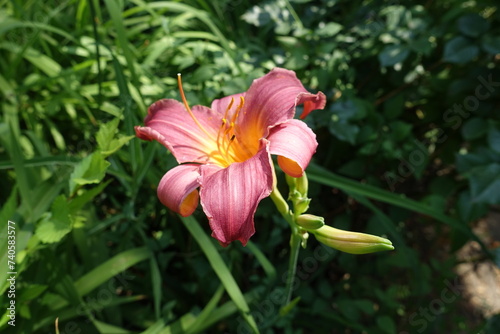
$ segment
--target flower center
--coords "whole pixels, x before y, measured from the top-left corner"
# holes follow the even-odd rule
[[[250,147],[245,144],[244,138],[238,134],[238,126],[237,122],[239,114],[243,107],[245,102],[243,96],[240,96],[240,100],[234,112],[230,116],[230,111],[234,104],[234,98],[232,98],[226,109],[219,128],[216,137],[204,128],[202,124],[198,120],[190,108],[187,102],[182,86],[181,74],[179,72],[178,77],[178,82],[181,98],[187,111],[195,123],[207,136],[207,137],[212,139],[215,144],[213,149],[209,150],[208,155],[211,160],[224,167],[227,167],[235,162],[242,162],[255,155],[256,150]]]

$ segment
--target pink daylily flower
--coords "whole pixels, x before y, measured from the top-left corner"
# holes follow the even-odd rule
[[[145,140],[156,140],[170,150],[180,165],[168,171],[161,180],[157,190],[160,201],[167,207],[183,216],[191,215],[200,202],[209,222],[213,236],[224,246],[238,239],[244,246],[254,233],[254,215],[259,202],[271,193],[275,180],[271,154],[278,156],[277,161],[284,172],[294,177],[301,176],[316,150],[317,144],[314,132],[302,121],[293,119],[297,105],[303,104],[302,118],[308,115],[312,110],[325,108],[326,96],[321,92],[314,94],[308,92],[297,78],[294,72],[284,69],[276,68],[264,76],[253,81],[248,91],[213,101],[211,108],[200,106],[188,107],[179,78],[181,94],[184,104],[172,99],[160,100],[149,107],[144,127],[136,125],[135,130],[138,137]]]

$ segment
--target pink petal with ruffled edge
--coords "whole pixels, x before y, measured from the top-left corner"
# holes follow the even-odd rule
[[[314,94],[308,92],[296,76],[295,72],[280,68],[275,68],[264,76],[258,79],[254,80],[249,89],[245,95],[245,104],[239,119],[239,124],[242,136],[248,136],[252,138],[258,137],[261,138],[267,136],[268,128],[293,118],[295,113],[296,106],[300,104],[304,104],[303,117],[315,109],[323,109],[326,103],[326,96],[321,92]]]
[[[299,120],[290,120],[272,128],[267,139],[270,141],[270,153],[278,156],[278,163],[283,171],[293,177],[300,177],[308,165],[317,147],[316,135],[305,123]]]
[[[199,187],[198,179],[200,175],[200,165],[190,164],[185,164],[174,167],[166,173],[161,180],[157,189],[157,193],[160,200],[163,204],[173,211],[176,212],[185,217],[191,215],[197,207],[199,201],[199,197],[197,188]]]
[[[241,163],[233,163],[228,167],[214,172],[215,165],[201,165],[200,194],[202,207],[209,220],[212,231],[212,236],[218,240],[222,246],[226,246],[234,240],[239,240],[244,246],[254,233],[254,215],[259,202],[271,193],[273,185],[273,167],[268,150],[269,146],[268,142],[264,140],[259,151],[251,158]]]
[[[175,157],[179,163],[190,162],[204,163],[211,162],[218,163],[213,158],[213,153],[217,150],[216,137],[221,125],[221,115],[207,107],[199,106],[192,107],[192,111],[198,121],[206,131],[204,131],[195,123],[182,103],[171,99],[163,99],[151,105],[148,110],[148,115],[145,120],[145,127],[136,126],[135,130],[138,137],[147,140],[156,140],[169,149]]]

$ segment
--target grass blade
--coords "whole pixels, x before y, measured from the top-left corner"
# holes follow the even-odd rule
[[[92,270],[83,276],[75,282],[75,286],[80,296],[86,295],[97,287],[121,272],[141,261],[145,260],[151,256],[150,251],[145,247],[141,247],[127,250],[116,255]]]
[[[249,307],[242,293],[230,271],[215,247],[213,243],[200,226],[196,219],[191,216],[187,217],[180,217],[186,227],[197,242],[207,258],[211,266],[214,270],[224,286],[227,292],[240,311],[243,317],[255,333],[259,333],[257,325],[253,317],[250,313]]]

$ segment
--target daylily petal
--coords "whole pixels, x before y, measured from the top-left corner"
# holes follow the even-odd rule
[[[278,156],[278,164],[284,172],[293,177],[300,177],[308,165],[318,146],[314,132],[303,122],[298,120],[290,120],[272,128],[267,138],[270,142],[270,153]]]
[[[197,188],[199,187],[198,179],[200,175],[200,165],[190,164],[183,164],[175,167],[167,172],[160,181],[157,191],[160,201],[167,207],[185,217],[191,215],[198,205],[199,197]]]
[[[246,93],[240,93],[224,97],[220,99],[216,99],[212,102],[211,107],[212,110],[217,111],[220,115],[225,116],[226,111],[227,109],[227,118],[231,119],[241,102],[241,97],[245,98]],[[231,104],[231,108],[228,108]]]
[[[217,149],[215,139],[220,127],[221,116],[217,112],[202,106],[193,106],[192,111],[201,126],[197,125],[182,103],[171,99],[163,99],[151,105],[148,110],[148,115],[145,119],[145,127],[136,126],[135,130],[138,137],[147,140],[156,140],[169,149],[175,157],[179,163],[190,162],[196,162],[201,163],[214,162],[214,153]]]
[[[212,236],[218,240],[225,247],[232,241],[239,240],[244,246],[255,231],[253,219],[258,203],[270,194],[273,186],[273,168],[268,149],[268,141],[262,140],[260,149],[255,156],[241,163],[233,163],[228,167],[214,172],[214,167],[210,165],[201,165],[200,194],[202,207],[208,218],[212,231]]]
[[[297,105],[304,103],[304,110],[303,115],[306,115],[314,109],[323,109],[326,102],[326,96],[321,92],[314,94],[308,92],[297,78],[295,72],[280,68],[276,68],[261,78],[254,80],[248,91],[245,93],[245,103],[239,120],[240,124],[241,133],[245,136],[261,138],[266,136],[268,128],[293,118],[295,111]]]

